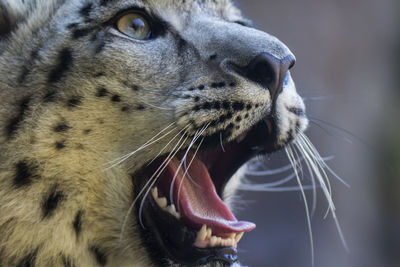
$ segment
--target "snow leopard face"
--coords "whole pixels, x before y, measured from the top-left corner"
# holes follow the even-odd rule
[[[2,128],[0,166],[0,266],[239,266],[237,246],[244,233],[254,229],[256,224],[236,219],[231,209],[230,197],[240,182],[240,176],[232,177],[239,168],[253,157],[270,153],[284,147],[306,129],[308,123],[302,98],[297,94],[290,72],[295,62],[294,54],[277,38],[253,28],[229,0],[186,0],[181,1],[143,0],[114,0],[28,1],[0,0],[0,124]]]

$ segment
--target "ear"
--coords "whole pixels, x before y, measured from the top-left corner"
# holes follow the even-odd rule
[[[24,6],[20,0],[0,0],[0,39],[4,39],[6,37],[13,31],[16,29],[18,24],[23,18],[22,14],[21,13],[23,9],[24,11]]]

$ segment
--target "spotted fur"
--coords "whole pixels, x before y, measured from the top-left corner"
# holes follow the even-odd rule
[[[123,224],[133,199],[135,180],[130,176],[156,156],[169,140],[163,140],[148,147],[118,166],[106,168],[116,159],[138,148],[172,123],[175,134],[187,126],[188,135],[193,136],[206,124],[210,125],[204,133],[208,142],[222,138],[226,141],[233,140],[274,108],[278,132],[277,143],[281,145],[306,128],[308,122],[304,117],[304,106],[290,77],[274,105],[267,89],[247,78],[231,72],[227,63],[231,61],[242,67],[261,52],[268,52],[280,59],[291,54],[288,48],[274,37],[249,27],[237,8],[228,0],[28,0],[0,0],[0,147],[0,266],[63,266],[67,267],[116,266],[156,266],[158,262],[143,244],[136,215],[128,216],[127,226],[121,234]],[[146,42],[133,40],[117,32],[112,23],[114,16],[128,9],[144,11],[161,26],[155,38]],[[235,178],[226,188],[233,192],[238,182]],[[180,266],[170,260],[164,260],[166,266]],[[206,266],[223,266],[217,263]]]

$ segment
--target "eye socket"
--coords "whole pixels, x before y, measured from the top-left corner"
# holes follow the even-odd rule
[[[118,30],[122,33],[132,38],[140,40],[146,40],[150,38],[152,33],[150,26],[147,20],[141,15],[137,13],[128,13],[119,18],[116,25]]]

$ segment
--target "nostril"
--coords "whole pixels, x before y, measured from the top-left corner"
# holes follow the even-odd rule
[[[284,79],[289,69],[293,67],[295,63],[295,58],[290,55],[282,59],[279,59],[272,55],[264,52],[258,55],[246,66],[240,69],[240,74],[250,80],[259,84],[269,90],[272,98],[275,99],[282,89]]]
[[[279,78],[279,63],[278,59],[267,53],[261,53],[252,60],[245,68],[245,74],[247,78],[271,90],[271,88],[275,87],[275,84]]]

